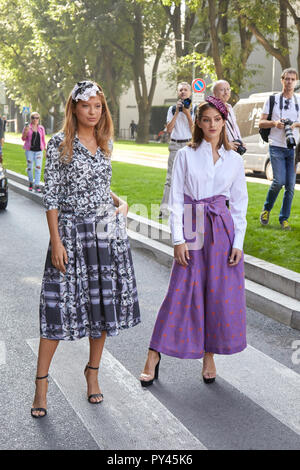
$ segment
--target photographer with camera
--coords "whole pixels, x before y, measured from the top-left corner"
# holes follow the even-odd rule
[[[187,145],[187,143],[191,140],[193,123],[193,111],[191,105],[191,86],[185,82],[180,82],[177,89],[178,95],[178,100],[176,105],[170,107],[167,114],[167,131],[170,135],[169,153],[167,174],[165,183],[163,196],[160,207],[159,218],[168,218],[168,208],[167,210],[171,183],[173,164],[177,151]]]
[[[219,80],[213,84],[212,91],[213,95],[224,103],[226,107],[228,112],[228,116],[226,122],[226,132],[229,143],[230,148],[238,153],[242,155],[247,151],[242,141],[242,139],[235,115],[232,106],[228,102],[230,98],[231,94],[231,88],[229,83],[225,80]]]
[[[282,186],[285,186],[283,200],[279,216],[279,221],[283,230],[291,230],[288,220],[290,215],[296,177],[295,166],[294,161],[295,147],[299,137],[299,129],[300,125],[299,118],[300,114],[299,101],[294,93],[295,86],[298,79],[298,74],[296,70],[292,68],[284,69],[281,75],[282,92],[269,97],[265,103],[259,124],[260,129],[270,134],[266,137],[270,143],[269,147],[270,157],[273,173],[273,180],[266,197],[263,210],[260,215],[260,221],[262,225],[267,225],[269,221],[269,216]]]

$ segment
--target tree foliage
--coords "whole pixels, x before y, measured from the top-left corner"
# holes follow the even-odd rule
[[[166,50],[169,59],[174,65],[172,77],[173,82],[180,80],[191,81],[193,73],[229,81],[233,89],[233,101],[237,101],[241,89],[249,88],[258,68],[249,65],[249,58],[257,42],[278,60],[283,68],[291,65],[291,44],[298,38],[298,48],[297,65],[300,70],[300,19],[297,8],[297,0],[159,0],[0,0],[0,77],[5,84],[9,95],[19,106],[28,105],[39,111],[44,119],[51,114],[54,118],[55,129],[60,126],[62,108],[75,82],[87,78],[94,79],[103,86],[117,128],[119,111],[119,98],[133,82],[139,115],[138,141],[148,140],[150,112],[157,84],[159,65]],[[293,26],[288,28],[291,19]]]

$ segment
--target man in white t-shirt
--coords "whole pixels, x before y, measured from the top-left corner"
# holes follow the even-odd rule
[[[187,144],[191,139],[192,135],[193,117],[193,112],[191,106],[191,102],[190,98],[191,94],[191,87],[187,82],[178,83],[178,100],[175,106],[170,106],[167,115],[167,131],[170,135],[169,153],[167,174],[165,183],[163,196],[160,207],[159,218],[167,218],[169,214],[167,209],[171,184],[172,172],[174,160],[178,150],[187,145]]]
[[[294,158],[295,148],[299,138],[300,116],[300,101],[294,93],[295,86],[298,79],[298,74],[295,69],[289,68],[284,70],[281,75],[282,92],[275,95],[274,105],[271,118],[272,119],[268,120],[271,99],[270,97],[266,100],[259,124],[259,127],[263,129],[270,129],[269,140],[269,144],[270,159],[273,171],[273,181],[269,189],[263,209],[260,215],[260,221],[262,225],[267,225],[269,221],[269,216],[282,186],[285,186],[283,200],[279,216],[279,221],[283,230],[291,230],[288,220],[290,215],[296,177]],[[287,139],[283,120],[288,119],[292,122],[291,126],[292,132],[290,138],[289,145],[287,145]]]

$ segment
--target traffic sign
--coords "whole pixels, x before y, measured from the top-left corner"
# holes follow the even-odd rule
[[[195,93],[203,93],[206,87],[206,84],[204,80],[200,78],[197,78],[193,80],[192,84],[192,88]]]
[[[193,92],[192,95],[192,100],[193,106],[196,105],[198,105],[204,101],[205,101],[205,97],[204,93],[197,93]]]
[[[28,106],[23,106],[22,113],[22,115],[29,114],[30,112],[30,107]]]

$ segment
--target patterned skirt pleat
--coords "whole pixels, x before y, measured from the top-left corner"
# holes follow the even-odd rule
[[[212,197],[201,201],[206,205],[204,223],[204,245],[202,249],[189,251],[190,258],[187,268],[174,261],[167,293],[158,313],[150,343],[150,347],[162,353],[180,358],[202,358],[205,352],[209,352],[221,354],[233,354],[241,351],[246,348],[246,309],[244,279],[244,263],[243,258],[237,266],[232,267],[228,266],[228,258],[231,250],[234,234],[234,226],[232,217],[225,204],[225,196]]]
[[[114,234],[110,233],[107,237],[98,237],[96,228],[99,218],[95,215],[87,217],[81,217],[69,212],[64,212],[59,215],[59,230],[61,239],[66,249],[68,257],[67,269],[64,275],[51,264],[51,244],[49,244],[41,290],[40,305],[40,327],[41,337],[50,339],[63,340],[73,340],[88,336],[95,338],[101,337],[101,332],[106,331],[108,336],[117,335],[119,330],[135,326],[140,322],[140,315],[136,283],[128,236],[124,236],[124,226],[120,231],[120,225],[125,225],[122,216],[117,216],[114,228]],[[122,236],[118,235],[121,230]]]

